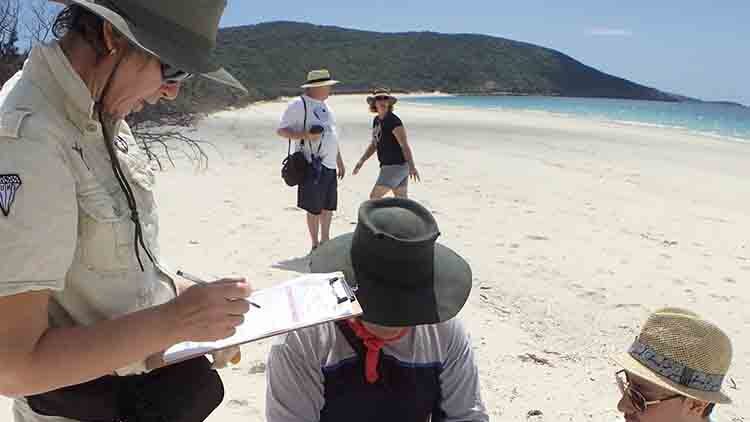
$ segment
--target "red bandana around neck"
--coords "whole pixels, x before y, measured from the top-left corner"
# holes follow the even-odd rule
[[[408,333],[409,329],[405,328],[396,336],[386,339],[381,339],[369,331],[359,319],[347,320],[348,325],[363,342],[367,350],[365,365],[365,375],[368,383],[373,384],[377,382],[379,378],[378,367],[380,351],[386,344],[392,343],[401,339]]]

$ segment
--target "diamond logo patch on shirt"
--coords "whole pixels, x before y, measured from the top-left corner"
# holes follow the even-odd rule
[[[5,175],[0,175],[0,209],[5,217],[9,215],[11,207],[15,199],[15,196],[22,184],[21,177],[17,174],[7,174]]]
[[[114,140],[115,145],[121,153],[127,154],[129,149],[129,147],[127,141],[120,136],[117,136]]]

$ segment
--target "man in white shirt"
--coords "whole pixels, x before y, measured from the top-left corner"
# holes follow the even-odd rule
[[[281,137],[295,142],[296,151],[302,151],[310,164],[304,181],[298,185],[298,194],[297,203],[298,207],[307,211],[306,219],[313,250],[330,239],[330,228],[333,212],[337,207],[337,182],[345,176],[345,167],[338,146],[338,135],[334,116],[325,101],[330,95],[332,86],[339,82],[332,79],[327,69],[309,71],[307,82],[301,86],[305,91],[303,95],[291,102],[282,117],[277,133]]]

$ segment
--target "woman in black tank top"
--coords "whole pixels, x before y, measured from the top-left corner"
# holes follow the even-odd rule
[[[419,182],[420,177],[415,165],[412,152],[407,140],[406,132],[402,121],[393,111],[397,99],[391,95],[387,89],[377,89],[367,100],[371,112],[377,114],[373,120],[373,132],[372,141],[360,160],[355,166],[353,174],[357,174],[366,161],[376,152],[380,163],[380,173],[370,195],[370,199],[380,199],[391,191],[395,197],[408,197],[408,184],[409,178]]]

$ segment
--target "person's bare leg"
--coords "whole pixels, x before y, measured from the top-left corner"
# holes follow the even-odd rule
[[[333,212],[328,210],[323,210],[320,217],[321,234],[320,243],[322,244],[330,239],[330,230],[332,219]]]
[[[307,215],[307,223],[313,249],[318,247],[320,242],[319,241],[319,232],[321,216],[312,214],[308,212]]]
[[[404,184],[394,189],[394,196],[398,198],[408,198],[408,184]]]
[[[370,195],[370,199],[373,200],[382,198],[391,191],[391,189],[385,186],[379,185],[375,185],[372,190]]]

